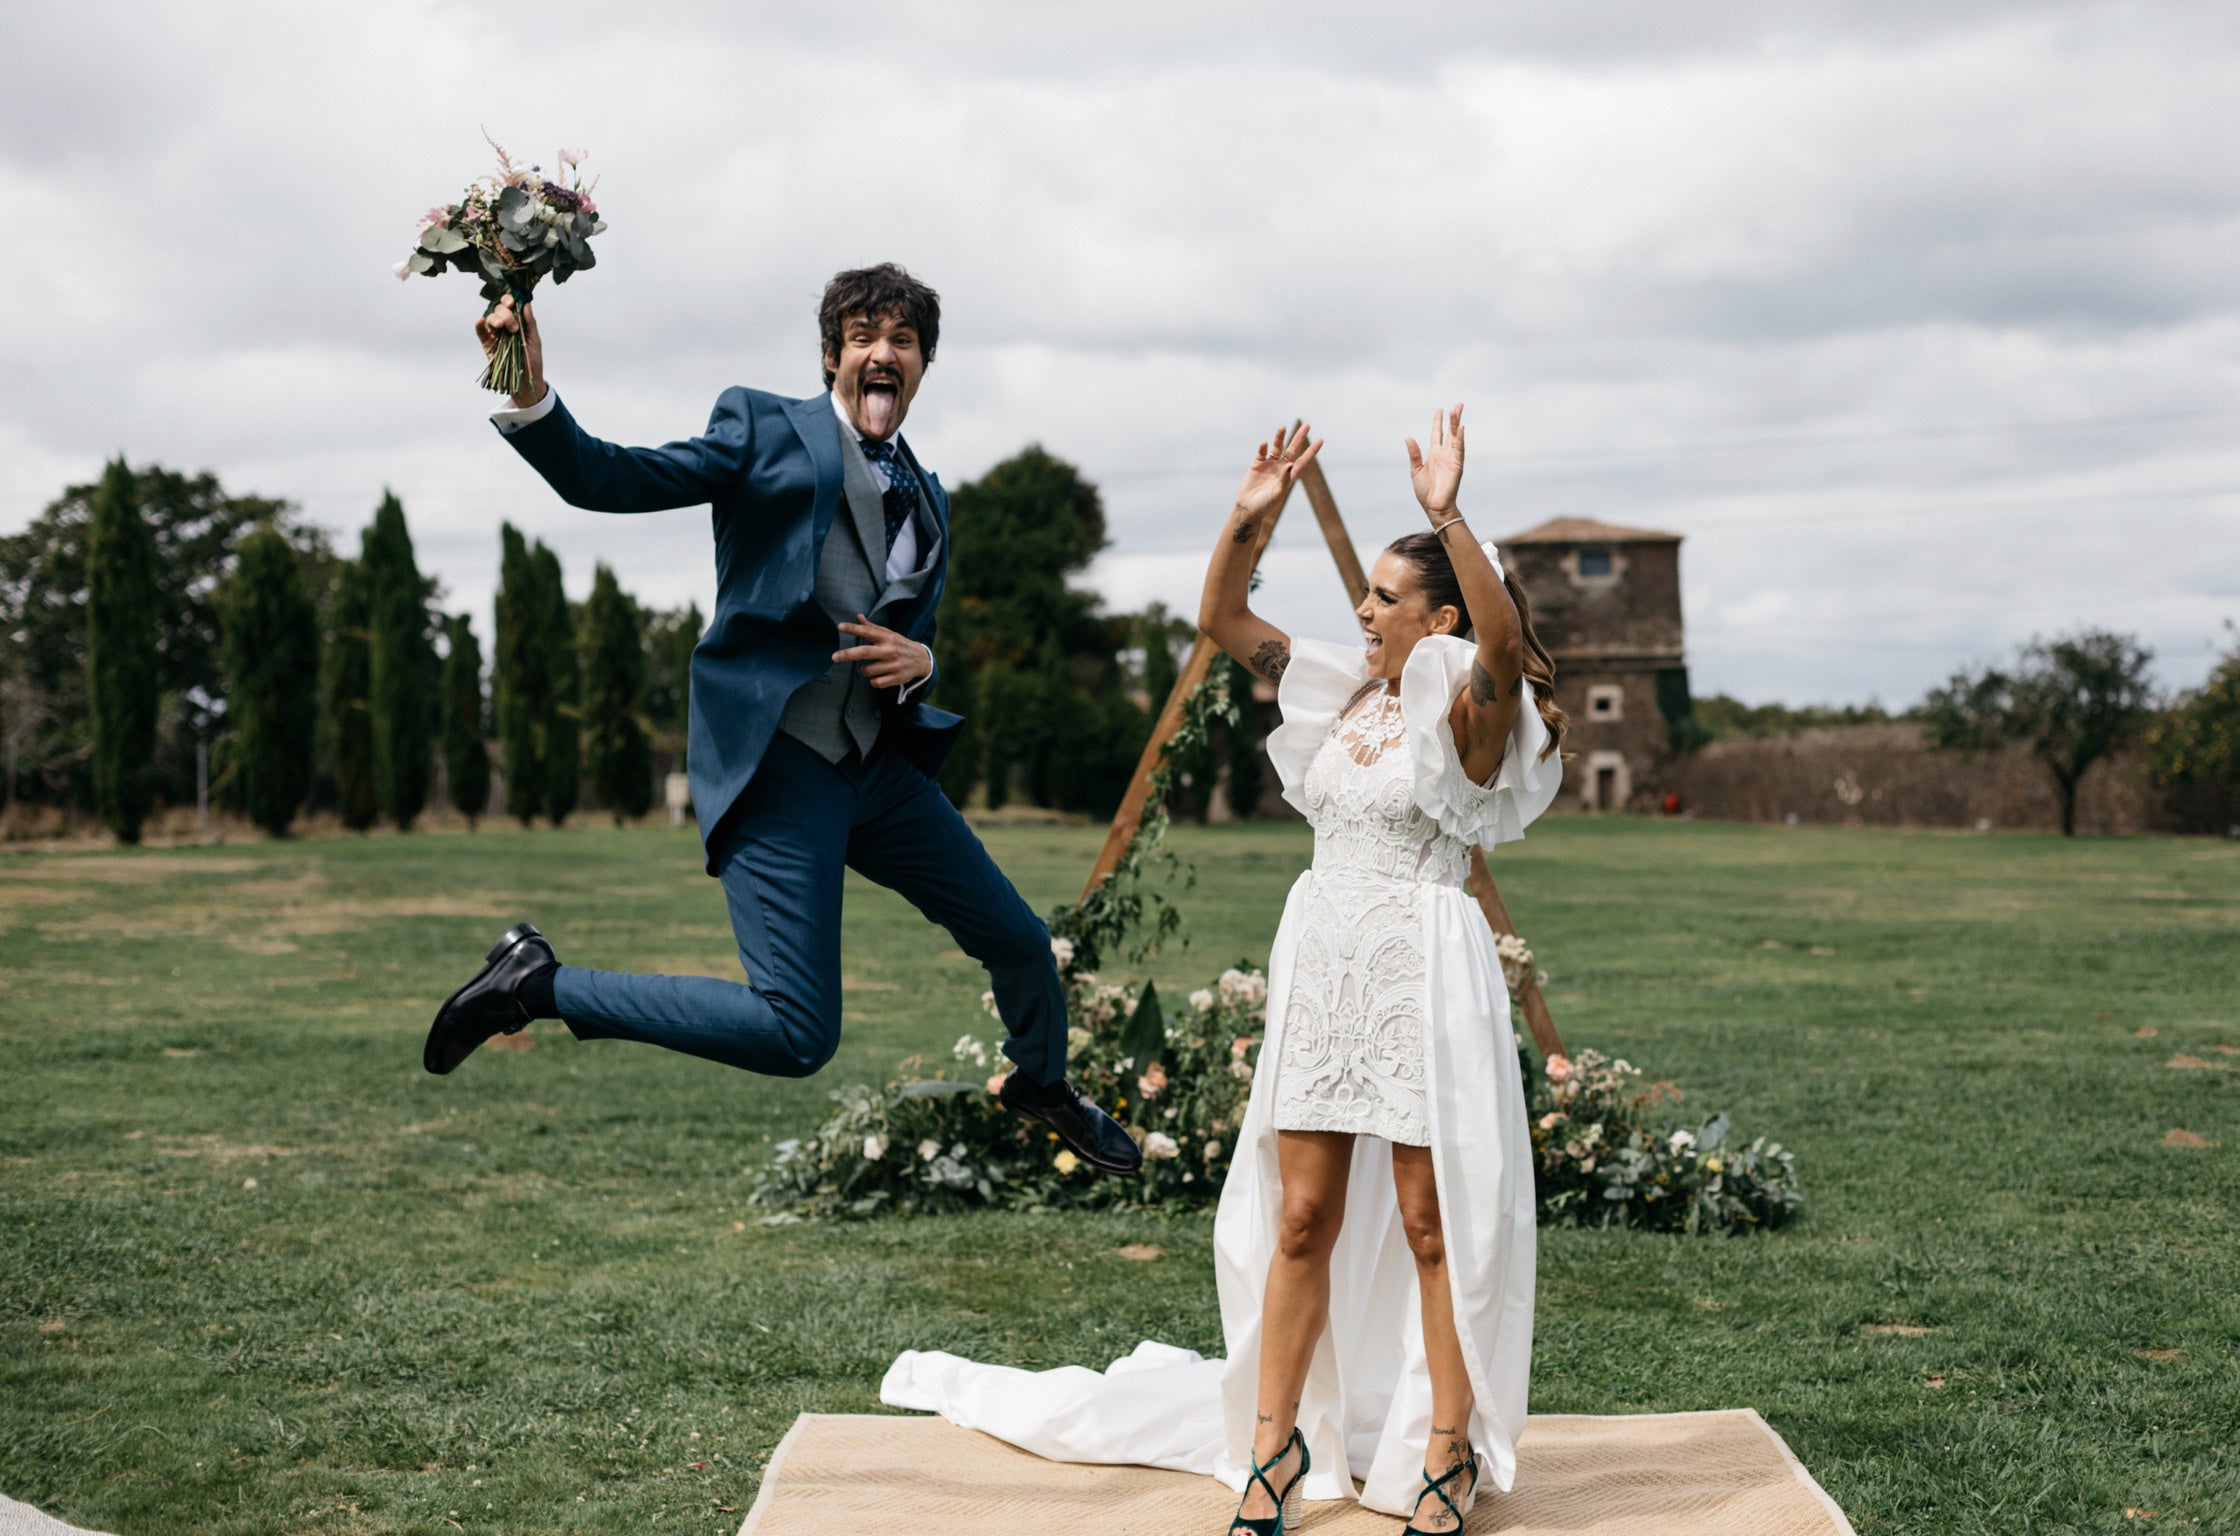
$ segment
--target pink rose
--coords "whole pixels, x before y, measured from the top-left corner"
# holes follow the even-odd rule
[[[1550,1082],[1560,1083],[1568,1080],[1572,1073],[1572,1065],[1568,1058],[1561,1054],[1552,1054],[1546,1059],[1545,1074]]]
[[[988,1078],[985,1085],[986,1091],[993,1095],[999,1093],[1009,1074],[1005,1073],[997,1073]]]
[[[1138,1080],[1137,1084],[1140,1097],[1147,1100],[1153,1097],[1167,1085],[1167,1076],[1161,1063],[1154,1062]]]
[[[1241,1061],[1245,1055],[1257,1042],[1257,1037],[1238,1037],[1232,1043],[1232,1058]]]
[[[449,219],[453,211],[449,205],[442,205],[430,209],[419,218],[416,228],[416,233],[423,233],[432,226],[443,224]]]

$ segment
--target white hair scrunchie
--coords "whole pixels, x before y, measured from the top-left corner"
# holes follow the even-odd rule
[[[1505,571],[1499,556],[1496,544],[1490,540],[1480,540],[1479,545],[1493,566],[1497,577],[1505,581]]]

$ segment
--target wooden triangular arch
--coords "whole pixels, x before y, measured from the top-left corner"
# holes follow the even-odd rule
[[[1153,775],[1171,739],[1182,726],[1188,698],[1205,679],[1219,649],[1202,631],[1197,637],[1156,722],[1081,895],[1084,901],[1113,871],[1141,823]],[[1348,596],[1349,607],[1358,604],[1368,589],[1365,574],[1319,463],[1310,463],[1299,477]],[[1482,850],[1471,847],[1469,886],[1493,932],[1512,935],[1517,932],[1492,878]],[[1527,979],[1519,995],[1534,1044],[1543,1057],[1566,1054],[1535,975]],[[1255,568],[1288,500],[1288,494],[1263,523],[1253,554]]]

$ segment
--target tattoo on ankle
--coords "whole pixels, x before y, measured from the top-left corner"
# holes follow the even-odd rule
[[[1290,663],[1291,656],[1287,643],[1276,640],[1266,640],[1255,650],[1248,664],[1251,670],[1272,684],[1279,683]]]
[[[1272,1424],[1275,1420],[1274,1415],[1262,1414],[1256,1415],[1257,1422],[1264,1424]]]

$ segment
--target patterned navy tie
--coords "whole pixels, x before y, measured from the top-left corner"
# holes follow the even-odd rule
[[[883,496],[883,504],[887,550],[890,555],[899,532],[914,511],[918,498],[918,483],[908,463],[897,451],[892,441],[866,437],[861,440],[861,447],[867,459],[884,471],[888,484]]]

